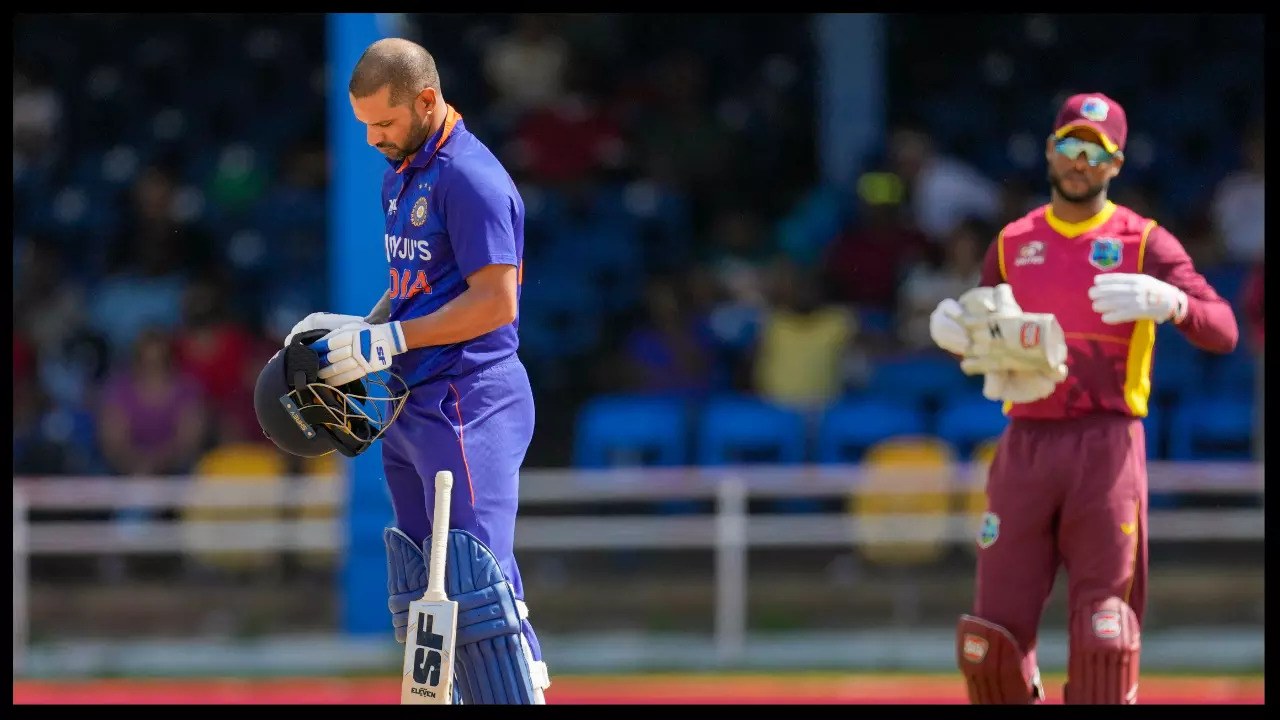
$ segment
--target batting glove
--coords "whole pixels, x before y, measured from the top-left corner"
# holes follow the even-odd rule
[[[408,350],[400,321],[377,325],[359,322],[336,329],[310,346],[320,355],[319,378],[331,386],[341,386],[375,372],[386,370],[391,366],[393,357]]]
[[[1088,291],[1093,310],[1101,314],[1104,323],[1115,325],[1145,320],[1163,323],[1171,319],[1181,321],[1185,316],[1187,309],[1187,297],[1185,293],[1172,285],[1145,274],[1100,274],[1095,277],[1093,286]]]
[[[317,312],[309,315],[294,326],[283,343],[286,347],[291,344],[294,337],[298,334],[315,330],[322,330],[331,331],[350,324],[363,322],[364,318],[355,316],[322,312]]]

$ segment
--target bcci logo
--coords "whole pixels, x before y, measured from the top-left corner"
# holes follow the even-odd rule
[[[1102,122],[1107,119],[1109,111],[1109,107],[1106,102],[1096,97],[1090,97],[1085,99],[1081,106],[1080,115],[1087,119],[1096,122]]]
[[[1122,262],[1122,242],[1113,238],[1100,237],[1092,241],[1088,261],[1095,267],[1101,270],[1109,270],[1114,268]]]
[[[426,221],[428,213],[428,204],[427,199],[424,195],[416,200],[412,208],[410,221],[416,227],[421,227]]]

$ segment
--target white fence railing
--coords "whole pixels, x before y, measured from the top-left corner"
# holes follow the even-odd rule
[[[600,471],[532,470],[521,473],[521,508],[551,504],[688,499],[714,500],[713,515],[522,516],[517,525],[516,548],[543,550],[658,549],[699,549],[715,551],[715,638],[720,657],[728,660],[741,654],[746,630],[747,551],[752,548],[851,546],[869,542],[965,543],[974,537],[974,513],[957,508],[941,514],[892,513],[867,516],[845,513],[806,514],[748,513],[748,499],[850,496],[854,493],[972,493],[980,488],[986,473],[981,465],[959,465],[944,469],[879,469],[833,466],[630,469]],[[14,479],[14,622],[15,666],[19,663],[26,640],[27,563],[31,555],[187,554],[208,551],[343,551],[346,484],[342,478],[45,478]],[[1169,509],[1149,512],[1150,541],[1251,541],[1264,539],[1264,511],[1259,507],[1231,509]],[[178,508],[332,508],[335,519],[278,519],[259,521],[161,520],[135,516],[125,520],[29,523],[29,510],[154,510]],[[1148,468],[1151,492],[1262,494],[1263,465],[1248,463],[1154,463]]]

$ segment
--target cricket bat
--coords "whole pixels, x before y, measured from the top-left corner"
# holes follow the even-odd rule
[[[435,478],[435,506],[428,565],[428,586],[422,598],[411,603],[404,654],[401,704],[452,704],[455,637],[458,609],[457,603],[449,600],[444,590],[445,571],[453,477],[450,471],[439,471]]]

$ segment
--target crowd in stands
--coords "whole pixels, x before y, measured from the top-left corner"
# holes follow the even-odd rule
[[[1155,350],[1161,412],[1211,391],[1236,394],[1261,417],[1264,157],[1260,99],[1240,99],[1238,88],[1261,89],[1261,29],[1223,18],[1196,59],[1164,53],[1167,33],[1189,31],[1173,20],[1128,36],[1153,52],[1124,49],[1124,60],[1095,59],[1064,76],[1042,57],[1064,57],[1067,44],[1096,31],[1064,16],[1007,16],[976,27],[950,55],[928,48],[942,29],[923,16],[887,18],[888,129],[880,147],[844,185],[817,182],[815,127],[819,90],[809,18],[803,16],[419,15],[399,15],[397,33],[425,44],[439,63],[444,95],[516,178],[528,210],[520,343],[540,405],[529,466],[571,465],[579,412],[592,397],[627,395],[679,397],[694,405],[727,394],[752,396],[811,415],[874,386],[885,367],[934,355],[926,318],[938,301],[974,286],[985,249],[1003,225],[1049,199],[1040,150],[1060,93],[1100,76],[1127,107],[1133,129],[1128,161],[1111,197],[1169,227],[1236,311],[1244,330],[1238,356],[1210,360],[1163,327]],[[153,17],[116,15],[25,16],[16,20],[14,84],[14,474],[162,475],[187,473],[205,451],[227,443],[264,441],[252,412],[252,382],[294,321],[325,306],[326,77],[323,16],[216,15]],[[1155,456],[1177,455],[1166,435]]]

